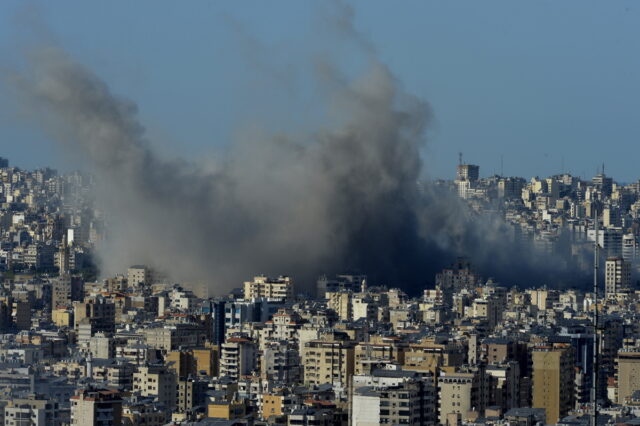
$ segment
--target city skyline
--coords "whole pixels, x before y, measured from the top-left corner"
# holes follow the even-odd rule
[[[0,390],[0,423],[9,426],[378,426],[584,426],[640,424],[640,122],[640,4],[630,0],[461,1],[299,0],[89,2],[85,0],[35,1],[0,0]]]

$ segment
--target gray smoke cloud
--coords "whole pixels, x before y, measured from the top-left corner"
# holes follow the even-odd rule
[[[330,63],[318,69],[324,80],[329,82],[331,115],[342,118],[338,124],[301,136],[253,134],[234,142],[213,168],[204,168],[182,159],[167,159],[156,153],[137,117],[137,108],[133,103],[112,93],[106,83],[59,48],[47,47],[32,57],[29,70],[21,73],[16,81],[23,98],[38,119],[39,125],[87,161],[97,180],[96,194],[109,219],[109,241],[99,249],[103,272],[116,273],[135,263],[148,264],[167,271],[174,280],[209,283],[213,295],[231,289],[256,273],[291,274],[303,286],[311,286],[318,274],[357,269],[369,274],[374,282],[399,285],[414,293],[432,281],[434,273],[460,255],[468,256],[485,273],[511,284],[567,283],[575,278],[567,264],[542,255],[526,245],[516,245],[500,219],[475,215],[453,195],[419,183],[423,175],[422,149],[432,113],[427,103],[402,91],[388,68],[370,54],[368,71],[354,80],[341,77]]]

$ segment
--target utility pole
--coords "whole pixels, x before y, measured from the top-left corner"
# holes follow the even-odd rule
[[[598,227],[598,214],[596,210],[595,214],[594,227],[595,232],[594,251],[594,256],[593,295],[593,350],[592,373],[592,380],[591,399],[593,412],[592,413],[591,426],[597,426],[598,408],[598,352],[598,280],[599,260]]]

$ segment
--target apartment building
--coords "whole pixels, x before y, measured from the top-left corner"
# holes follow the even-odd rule
[[[575,395],[574,390],[575,373],[574,366],[574,350],[570,344],[557,343],[546,345],[541,345],[533,348],[532,357],[533,371],[532,402],[533,408],[544,408],[546,412],[547,423],[555,423],[564,416],[573,408]]]
[[[122,423],[122,403],[120,393],[116,391],[104,389],[89,388],[87,389],[78,389],[71,398],[71,426],[92,426],[96,425],[109,426],[120,426]]]
[[[248,281],[244,282],[244,298],[248,300],[264,298],[267,299],[292,300],[293,296],[293,282],[291,278],[287,276],[280,276],[277,278],[270,278],[263,275],[254,277],[253,281]]]

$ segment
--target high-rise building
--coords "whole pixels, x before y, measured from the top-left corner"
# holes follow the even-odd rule
[[[84,302],[74,302],[74,320],[76,329],[80,324],[87,323],[91,325],[92,333],[99,332],[111,333],[115,331],[115,304],[102,297],[96,297],[88,299]]]
[[[256,367],[257,363],[257,348],[255,343],[250,339],[243,337],[230,337],[221,345],[220,358],[220,375],[229,377],[237,381],[242,376],[251,374]]]
[[[632,233],[623,235],[622,243],[622,257],[633,265],[636,266],[640,266],[640,245],[637,237]]]
[[[206,402],[206,394],[208,386],[207,382],[201,379],[195,378],[184,378],[177,381],[176,404],[176,411],[182,413],[187,413],[197,406],[202,405]]]
[[[300,356],[298,350],[286,341],[280,341],[276,342],[270,342],[266,344],[262,352],[260,366],[263,379],[279,383],[288,384],[294,383],[300,380],[302,375],[302,367],[300,361]]]
[[[619,351],[616,361],[617,365],[617,402],[620,404],[625,404],[628,398],[632,396],[634,392],[640,390],[640,351],[635,348],[626,348]]]
[[[27,330],[31,329],[31,303],[27,301],[23,301],[15,300],[12,304],[12,315],[14,322],[15,327],[19,330]]]
[[[449,424],[448,419],[452,415],[459,415],[461,419],[470,420],[482,416],[487,405],[488,399],[490,393],[487,379],[484,367],[473,367],[467,368],[445,367],[440,371],[438,380],[439,394],[439,423],[444,425]]]
[[[600,173],[592,178],[592,182],[596,188],[602,192],[604,196],[609,197],[612,192],[613,182],[612,178],[605,175],[604,172]]]
[[[52,281],[51,296],[52,296],[51,301],[52,309],[59,307],[70,307],[74,301],[82,301],[83,286],[84,284],[81,277],[63,275]]]
[[[631,286],[631,264],[621,257],[613,257],[607,259],[605,265],[605,289],[606,297],[614,297],[619,294],[623,294],[630,293],[632,289]]]
[[[196,375],[196,367],[194,358],[192,352],[188,350],[173,350],[168,352],[165,357],[165,365],[176,373],[176,376],[180,379]]]
[[[451,306],[453,294],[465,289],[471,289],[479,285],[481,278],[473,269],[469,261],[463,258],[458,258],[454,264],[450,267],[442,270],[440,273],[436,274],[435,280],[436,288],[442,291],[443,297],[443,301],[446,305]]]
[[[560,190],[560,184],[558,180],[554,178],[547,178],[546,181],[546,188],[547,188],[546,192],[550,198],[550,199],[554,201],[558,199]]]
[[[458,164],[457,169],[456,178],[455,183],[457,187],[458,197],[465,199],[469,198],[474,188],[476,188],[479,177],[479,166],[467,164]]]
[[[479,179],[479,166],[475,165],[467,164],[459,164],[457,167],[457,173],[456,177],[458,181],[469,181],[474,182]]]
[[[304,383],[311,385],[318,385],[330,383],[337,387],[346,388],[350,378],[353,374],[354,368],[354,343],[350,341],[346,341],[331,339],[325,340],[315,340],[306,342],[302,350],[302,363],[304,367]]]
[[[244,298],[249,300],[262,298],[269,299],[289,300],[293,298],[293,282],[290,277],[285,276],[281,276],[277,278],[269,278],[262,275],[260,276],[256,276],[253,281],[248,281],[244,283]]]
[[[226,303],[225,301],[209,301],[209,308],[213,323],[212,326],[212,343],[216,345],[221,345],[224,341],[226,329],[225,307]]]
[[[140,366],[137,371],[133,374],[133,392],[139,392],[143,396],[149,396],[154,397],[168,409],[170,410],[174,408],[176,403],[176,396],[177,384],[176,375],[174,371],[163,366],[155,366]]]
[[[608,206],[603,209],[602,215],[603,225],[605,228],[612,227],[620,227],[621,225],[620,208],[612,206]]]
[[[570,344],[560,343],[546,345],[536,346],[532,352],[533,372],[533,390],[532,407],[537,408],[544,408],[546,412],[546,421],[551,424],[556,423],[574,407],[574,355],[573,348]]]
[[[493,383],[490,387],[491,395],[488,402],[493,406],[498,406],[505,410],[518,407],[520,406],[521,394],[520,371],[518,362],[514,361],[510,361],[500,365],[493,365],[487,366],[486,371],[487,377],[492,379]]]
[[[58,256],[58,266],[60,275],[64,275],[68,274],[70,269],[69,260],[69,256],[70,252],[68,243],[67,242],[67,237],[65,234],[62,239],[62,242],[59,249]]]
[[[506,199],[515,199],[520,198],[522,194],[522,189],[526,186],[526,182],[523,178],[510,177],[506,178],[502,178],[498,183],[498,197]]]
[[[623,233],[621,228],[610,227],[605,229],[599,229],[597,241],[602,250],[603,254],[609,257],[618,257],[622,255],[623,243]],[[595,230],[590,228],[587,232],[587,237],[589,241],[595,241],[596,237]]]
[[[76,390],[75,394],[71,398],[71,425],[76,426],[91,426],[95,425],[112,426],[120,426],[122,414],[122,402],[119,391],[113,390],[89,388]]]
[[[353,305],[352,303],[353,293],[349,291],[341,291],[337,292],[329,292],[325,293],[325,297],[328,301],[327,303],[327,307],[335,311],[339,318],[344,321],[349,321],[353,320]]]

